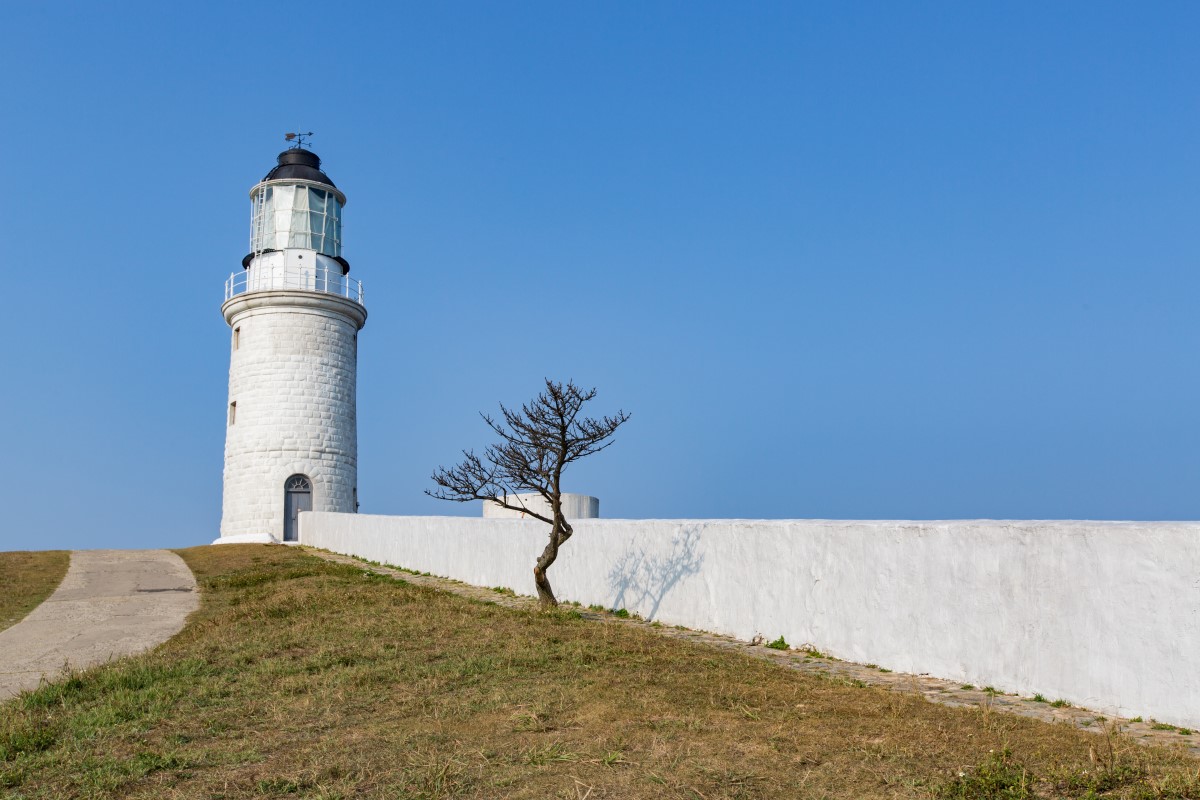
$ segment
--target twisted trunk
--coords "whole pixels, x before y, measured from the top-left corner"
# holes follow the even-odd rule
[[[559,508],[555,508],[555,522],[551,530],[549,540],[541,555],[537,560],[533,572],[540,606],[544,608],[556,607],[558,603],[546,573],[557,557],[560,546],[569,539],[573,533],[573,529],[563,516]]]

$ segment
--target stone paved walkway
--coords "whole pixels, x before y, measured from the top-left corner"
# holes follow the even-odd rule
[[[0,701],[39,685],[44,676],[48,679],[60,674],[66,665],[81,669],[153,647],[181,630],[188,615],[198,607],[199,600],[193,575],[180,556],[165,550],[93,550],[72,552],[68,572],[55,592],[20,622],[0,633]]]
[[[953,707],[973,707],[1034,718],[1049,722],[1063,722],[1098,734],[1114,723],[1122,733],[1143,744],[1180,745],[1200,756],[1200,733],[1182,734],[1173,725],[1156,728],[1153,722],[1139,722],[1101,715],[1097,712],[1071,706],[1056,707],[1051,704],[1013,695],[994,694],[975,688],[967,689],[956,683],[927,676],[887,672],[871,666],[847,662],[801,650],[780,651],[726,636],[688,629],[660,626],[637,619],[616,617],[613,613],[578,609],[584,618],[612,624],[637,625],[668,637],[762,658],[801,672],[921,695],[932,702]],[[402,579],[407,582],[518,610],[537,610],[536,598],[510,595],[444,578],[415,574],[406,570],[373,565],[355,558],[306,547],[307,552],[333,562],[358,566],[365,570]]]

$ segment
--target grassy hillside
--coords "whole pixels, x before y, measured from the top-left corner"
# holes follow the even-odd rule
[[[0,708],[0,794],[11,797],[259,798],[617,798],[1164,797],[1200,798],[1199,763],[1183,755],[1032,720],[934,705],[918,698],[792,672],[745,656],[668,640],[645,628],[583,620],[569,611],[549,615],[504,609],[334,565],[289,548],[246,545],[199,548],[182,552],[203,587],[203,604],[182,633],[153,653],[76,675]]]
[[[0,631],[11,626],[23,618],[55,590],[67,571],[69,563],[69,552],[64,551],[0,552]]]

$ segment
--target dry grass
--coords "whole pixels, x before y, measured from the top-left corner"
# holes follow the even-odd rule
[[[74,676],[0,708],[0,791],[11,797],[243,798],[251,797],[362,798],[851,798],[918,797],[973,798],[1071,797],[1200,798],[1198,763],[1179,752],[1142,748],[1120,738],[977,710],[947,708],[910,696],[802,675],[751,658],[669,640],[640,627],[583,620],[569,611],[544,614],[503,609],[325,562],[289,548],[247,545],[198,548],[182,552],[204,589],[204,604],[180,635],[152,653]]]
[[[17,551],[13,552],[0,552],[0,630],[7,628],[19,621],[50,595],[61,581],[69,566],[69,551]]]

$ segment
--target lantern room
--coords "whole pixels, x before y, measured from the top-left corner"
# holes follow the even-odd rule
[[[322,170],[320,158],[313,152],[297,147],[285,151],[277,156],[277,165],[250,192],[252,207],[250,253],[243,260],[243,266],[251,268],[254,261],[267,254],[281,254],[265,260],[272,262],[303,260],[303,254],[287,253],[296,250],[310,251],[309,264],[314,267],[335,261],[343,275],[349,272],[349,265],[342,255],[342,218],[346,198]]]

